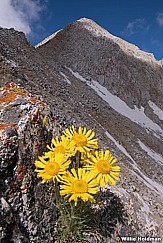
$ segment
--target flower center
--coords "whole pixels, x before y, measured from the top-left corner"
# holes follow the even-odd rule
[[[81,179],[77,179],[79,180],[75,180],[72,184],[72,191],[75,193],[84,193],[88,191],[88,187],[87,183],[83,180]]]
[[[76,133],[77,134],[73,135],[72,140],[74,140],[78,148],[79,145],[80,146],[85,146],[87,143],[87,139],[85,135]]]
[[[47,174],[53,176],[57,175],[60,169],[60,165],[59,167],[58,163],[54,162],[48,162],[46,166],[45,165],[45,170]]]
[[[59,153],[65,154],[66,150],[64,146],[62,145],[60,145],[55,148],[55,153],[61,152]]]
[[[96,165],[97,168],[100,173],[106,174],[110,172],[111,168],[111,164],[106,160],[99,160]]]

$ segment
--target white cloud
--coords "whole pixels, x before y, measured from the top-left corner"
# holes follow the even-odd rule
[[[120,34],[125,35],[131,35],[135,34],[140,33],[148,32],[149,28],[149,24],[148,26],[144,18],[138,18],[140,19],[136,19],[133,21],[128,23],[126,27],[122,33]]]
[[[33,21],[35,21],[39,19],[40,12],[43,10],[44,5],[43,5],[37,0],[0,0],[0,26],[4,28],[14,28],[19,31],[23,31],[26,34],[30,34],[32,31],[31,25]]]
[[[159,27],[163,27],[163,13],[158,13],[156,19],[159,26]]]

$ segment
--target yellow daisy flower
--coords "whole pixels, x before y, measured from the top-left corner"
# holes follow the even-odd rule
[[[114,185],[117,183],[114,181],[119,179],[120,167],[121,166],[113,166],[114,163],[117,162],[117,159],[113,157],[109,150],[104,151],[103,150],[99,151],[95,151],[95,155],[92,155],[90,159],[84,161],[90,165],[85,166],[84,168],[91,171],[94,175],[95,177],[98,181],[100,186],[102,187],[109,183],[112,185]]]
[[[94,180],[94,175],[88,171],[86,172],[87,171],[83,168],[78,168],[78,169],[77,173],[74,168],[70,170],[72,171],[71,172],[67,171],[67,174],[63,175],[62,179],[64,180],[62,181],[63,185],[60,185],[60,195],[65,197],[66,200],[69,196],[69,202],[73,200],[75,203],[75,207],[77,204],[78,198],[81,198],[84,202],[89,200],[91,202],[95,202],[95,200],[93,196],[90,194],[96,194],[98,190],[98,184],[96,180],[95,178]]]
[[[80,159],[80,163],[81,165],[85,165],[89,163],[86,163],[86,160],[90,158],[91,158],[93,151],[92,149],[92,151],[85,153],[82,152],[81,155]]]
[[[71,153],[70,152],[70,151],[68,147],[70,143],[69,139],[63,135],[64,136],[61,136],[60,140],[58,136],[56,136],[55,140],[53,137],[51,143],[51,148],[48,144],[47,147],[47,148],[55,153],[61,153],[67,156],[70,156],[68,157],[75,155]]]
[[[78,151],[82,153],[85,153],[90,151],[90,150],[98,148],[98,141],[95,137],[95,132],[91,131],[93,130],[88,130],[88,132],[85,126],[84,128],[80,127],[79,127],[77,132],[74,127],[75,126],[72,126],[69,130],[68,128],[63,132],[66,136],[66,137],[70,139],[70,146],[69,144],[70,149],[75,151],[75,154]]]
[[[66,173],[66,170],[71,162],[70,160],[67,160],[67,157],[61,153],[56,153],[55,155],[52,151],[45,153],[45,155],[43,156],[38,156],[39,160],[35,161],[35,165],[36,167],[35,172],[38,172],[37,177],[41,177],[42,179],[42,183],[48,182],[51,179],[60,181],[61,180],[61,176]]]

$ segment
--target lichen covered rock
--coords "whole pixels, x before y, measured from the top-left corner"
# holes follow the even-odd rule
[[[38,155],[46,150],[46,146],[50,141],[53,135],[56,131],[55,119],[52,115],[48,106],[43,102],[34,97],[18,85],[12,82],[8,84],[0,89],[0,170],[1,204],[1,219],[0,236],[1,242],[52,242],[55,236],[54,228],[56,223],[57,211],[55,207],[55,198],[52,191],[53,187],[47,189],[45,184],[40,186],[40,181],[38,181],[34,172],[34,162]]]

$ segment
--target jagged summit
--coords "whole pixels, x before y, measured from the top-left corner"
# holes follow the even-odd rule
[[[148,53],[142,50],[138,47],[137,46],[126,41],[121,39],[121,38],[115,36],[110,33],[109,32],[94,21],[91,19],[85,18],[81,18],[73,22],[67,26],[62,30],[60,30],[54,33],[48,37],[46,38],[35,46],[36,48],[42,45],[43,45],[54,38],[58,32],[67,31],[67,30],[75,28],[75,31],[78,32],[82,28],[87,29],[85,30],[89,31],[89,34],[94,36],[98,38],[105,38],[109,40],[111,40],[115,43],[128,55],[134,56],[137,58],[141,59],[150,63],[151,62],[157,62],[158,65],[161,65],[161,62],[156,60],[153,54],[152,53]],[[80,33],[78,33],[79,35],[79,39],[80,37]]]
[[[154,61],[156,61],[153,54],[152,53],[148,53],[141,50],[135,45],[128,42],[120,38],[113,35],[99,25],[97,23],[90,19],[84,18],[82,18],[76,21],[79,22],[84,25],[85,28],[89,30],[94,34],[100,37],[105,37],[111,39],[117,43],[123,50],[129,54],[137,56],[139,58],[146,59],[144,60],[150,61],[150,59]]]

